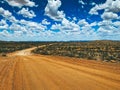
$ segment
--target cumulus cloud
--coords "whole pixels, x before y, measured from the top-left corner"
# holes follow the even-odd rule
[[[113,21],[113,25],[118,28],[120,28],[120,22],[118,21],[114,22]]]
[[[61,24],[58,24],[56,23],[52,25],[51,28],[53,30],[61,30],[60,27],[61,29]]]
[[[3,18],[4,19],[0,21],[0,28],[2,31],[0,33],[0,39],[4,40],[8,40],[7,39],[9,36],[9,40],[24,40],[25,35],[26,37],[26,40],[28,40],[27,38],[29,38],[30,40],[30,37],[36,36],[40,36],[41,35],[42,37],[42,33],[47,29],[47,26],[42,24],[42,23],[35,22],[31,21],[28,21],[23,19],[19,20],[14,17],[10,11],[9,13],[9,11],[2,8],[0,8],[0,14]],[[8,25],[7,23],[12,23]],[[2,38],[2,37],[6,37],[7,38]],[[9,30],[10,32],[7,31]],[[48,25],[48,22],[47,23]],[[31,39],[32,40],[32,37]]]
[[[20,8],[24,6],[28,6],[31,7],[35,6],[35,3],[33,1],[27,0],[5,0],[8,4],[14,7],[19,7]]]
[[[35,22],[31,21],[27,21],[23,19],[24,20],[21,20],[19,21],[21,25],[25,26],[30,30],[31,29],[32,30],[36,30],[41,31],[46,29],[47,27],[43,25],[40,23]]]
[[[0,1],[0,3],[4,3],[6,1]]]
[[[88,25],[88,21],[87,23],[85,19],[81,19],[83,20],[79,20],[77,24],[81,26],[87,26]]]
[[[97,3],[94,2],[90,3],[92,6],[97,5],[95,4]]]
[[[116,13],[110,12],[105,12],[100,16],[104,19],[107,20],[118,19],[118,15]]]
[[[8,23],[7,25],[6,20],[1,20],[0,23],[0,29],[7,29],[8,27]]]
[[[102,4],[97,5],[97,3],[89,12],[89,14],[94,15],[92,14],[96,15],[100,14],[98,12],[99,10],[103,10],[104,11],[101,15],[101,17],[103,20],[98,22],[98,24],[97,24],[99,28],[98,27],[97,31],[98,36],[100,36],[102,40],[103,38],[106,39],[104,38],[111,39],[116,39],[117,37],[117,40],[119,36],[120,38],[120,29],[119,31],[120,26],[119,26],[120,24],[118,18],[119,20],[120,6],[120,0],[106,0],[106,2]]]
[[[18,13],[18,14],[23,16],[24,17],[28,18],[32,18],[36,17],[35,12],[34,14],[33,10],[29,10],[28,8],[22,8]]]
[[[77,21],[77,18],[75,17],[73,17],[73,22]]]
[[[15,31],[25,31],[23,32],[27,31],[25,27],[18,24],[12,23],[14,24],[10,25],[9,29]]]
[[[65,18],[63,19],[61,24],[57,24],[57,23],[52,25],[51,27],[52,30],[57,30],[57,31],[59,30],[59,32],[61,32],[62,35],[64,36],[64,35],[72,35],[72,34],[75,34],[76,35],[79,34],[80,31],[80,28],[79,25],[77,25],[75,22],[70,21]],[[60,33],[59,33],[60,34]]]
[[[48,19],[43,19],[41,23],[44,25],[50,25],[51,23],[46,20]]]
[[[96,32],[93,31],[95,31],[92,27],[97,25],[97,23],[96,22],[90,23],[89,23],[84,19],[80,20],[79,20],[77,24],[80,26],[81,34],[87,36],[91,36],[92,35],[96,37],[97,36]]]
[[[11,22],[17,22],[18,21],[12,14],[12,13],[7,10],[6,10],[1,7],[0,8],[0,15],[5,18],[5,19],[10,21]]]
[[[96,38],[97,34],[95,33],[93,28],[92,27],[92,26],[96,26],[96,23],[92,23],[90,24],[84,19],[80,20],[76,22],[72,22],[75,20],[71,20],[71,21],[66,19],[65,17],[64,19],[63,19],[61,24],[57,24],[57,23],[51,26],[52,31],[53,30],[57,30],[58,31],[59,29],[59,33],[60,31],[63,36],[65,36],[63,35],[70,36],[71,35],[75,37],[73,38],[78,37],[76,38],[80,37],[78,38],[83,37],[83,38],[86,37],[84,38],[94,36],[95,37],[94,40]]]
[[[78,2],[83,5],[85,5],[85,3],[81,0],[78,1]]]
[[[9,37],[9,40],[33,40],[34,37],[38,39],[39,38],[47,36],[45,35],[48,34],[46,29],[48,28],[40,23],[35,22],[31,21],[27,21],[23,19],[21,20],[20,20],[16,23],[13,22],[12,24],[7,27],[7,30],[11,30],[9,31],[13,33],[9,33],[9,36],[6,36],[8,38]],[[5,37],[3,30],[0,35],[4,35]],[[46,34],[44,34],[45,31]],[[0,39],[2,38],[1,36]]]
[[[81,8],[84,8],[84,5],[88,4],[86,3],[82,0],[78,0],[78,3],[81,4]]]
[[[120,12],[120,0],[107,0],[105,4],[108,6],[104,9],[107,11],[118,12]]]
[[[97,15],[98,15],[98,10],[101,10],[105,8],[107,6],[104,4],[99,4],[101,5],[96,5],[92,8],[91,9],[89,12],[89,14],[94,15],[92,14]]]
[[[9,37],[10,35],[8,31],[6,30],[2,30],[4,31],[0,32],[0,38],[3,38],[3,41],[5,37]]]
[[[120,28],[119,24],[120,25],[119,21],[115,21],[115,22],[112,21],[111,20],[104,20],[98,23],[99,28],[98,28],[97,32],[99,36],[101,36],[101,39],[103,36],[104,38],[109,37],[109,39],[115,39],[116,34],[117,35],[117,37],[120,35],[120,31],[119,28]],[[110,38],[112,36],[112,38]],[[110,37],[109,36],[110,36]]]
[[[60,0],[48,0],[48,2],[45,8],[45,15],[46,15],[52,19],[56,21],[61,21],[65,16],[64,12],[62,11],[57,10],[60,8],[61,4],[62,4]]]
[[[62,25],[61,28],[61,30],[69,32],[79,32],[80,30],[79,25],[78,25],[75,23],[68,20],[64,18],[61,25]]]
[[[97,15],[98,14],[98,10],[105,10],[105,12],[112,12],[116,13],[120,12],[120,0],[106,0],[106,2],[102,4],[96,5],[89,11],[89,14],[96,14]]]
[[[1,7],[0,8],[0,15],[2,15],[4,17],[8,17],[12,16],[12,13],[7,10],[6,10]]]
[[[119,37],[120,32],[119,27],[120,29],[119,24],[120,26],[119,20],[118,20],[120,16],[119,17],[120,9],[120,0],[106,0],[106,2],[102,4],[97,5],[97,3],[89,12],[89,14],[94,15],[92,14],[96,15],[100,14],[98,12],[99,10],[103,10],[103,14],[102,12],[101,17],[103,20],[98,22],[98,28],[96,33],[98,34],[98,37],[99,35],[102,40],[103,38],[106,39],[106,38],[109,39],[114,39]],[[115,37],[116,36],[118,37]]]
[[[20,22],[18,23],[14,23],[9,27],[11,31],[14,31],[14,35],[18,34],[26,37],[26,39],[27,41],[28,39],[27,38],[29,38],[30,40],[30,38],[38,36],[40,37],[42,31],[43,32],[48,28],[40,23],[35,22],[31,21],[27,21],[23,19],[18,21]]]

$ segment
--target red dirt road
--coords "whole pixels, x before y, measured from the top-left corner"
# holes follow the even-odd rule
[[[52,56],[37,55],[33,55],[29,52],[33,49],[27,49],[15,53],[7,57],[0,57],[0,90],[120,90],[120,64],[118,63],[109,63],[93,61],[84,60],[80,60],[73,58],[64,57]]]

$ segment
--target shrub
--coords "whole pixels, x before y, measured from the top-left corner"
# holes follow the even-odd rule
[[[1,56],[6,57],[7,57],[7,54],[6,53],[2,53]]]

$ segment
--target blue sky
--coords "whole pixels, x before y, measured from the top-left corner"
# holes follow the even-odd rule
[[[0,0],[0,40],[13,41],[60,41],[89,40],[120,40],[120,0]]]

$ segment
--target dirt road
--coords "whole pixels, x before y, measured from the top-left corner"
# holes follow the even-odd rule
[[[83,60],[79,60],[74,58],[62,57],[54,56],[34,55],[29,52],[35,48],[30,48],[32,49],[21,50],[23,51],[16,52],[8,57],[0,57],[0,90],[120,90],[120,64],[114,63],[106,63],[93,61]]]

